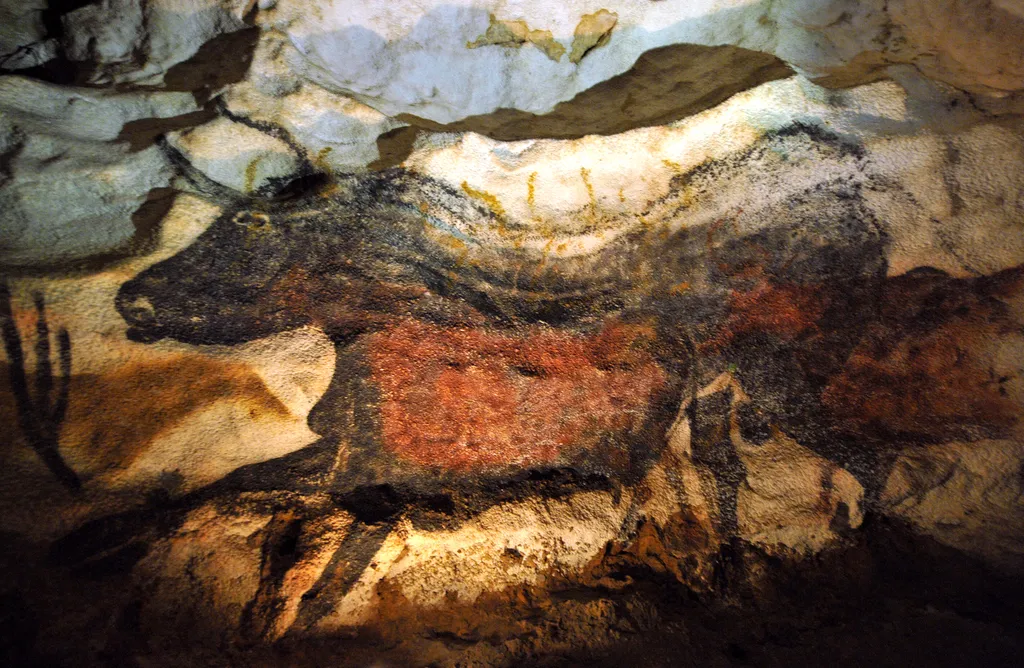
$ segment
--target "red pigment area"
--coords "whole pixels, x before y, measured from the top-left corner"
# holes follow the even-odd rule
[[[373,378],[380,388],[383,446],[403,459],[426,466],[463,470],[514,465],[523,466],[554,462],[561,457],[597,447],[609,434],[624,434],[642,428],[652,396],[667,383],[667,375],[649,353],[655,337],[652,328],[638,325],[611,324],[598,334],[586,337],[537,327],[527,336],[504,335],[477,328],[445,328],[409,319],[371,336],[368,355]]]
[[[825,298],[812,288],[785,284],[775,285],[762,278],[751,289],[744,291],[732,291],[729,303],[729,315],[717,336],[703,344],[702,348],[719,352],[737,339],[752,333],[768,333],[783,341],[792,341],[815,331],[825,309]]]

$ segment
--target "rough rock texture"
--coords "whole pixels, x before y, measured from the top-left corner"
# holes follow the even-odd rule
[[[1024,477],[1024,8],[1011,0],[564,2],[114,0],[71,2],[0,2],[0,423],[0,662],[11,665],[434,665],[923,665],[1015,665],[1024,646]]]
[[[0,68],[7,70],[17,70],[40,65],[56,56],[56,45],[54,40],[46,38],[47,32],[44,20],[44,12],[49,4],[44,0],[5,0],[0,6]]]
[[[189,93],[162,93],[126,94],[92,89],[60,87],[9,75],[0,79],[0,155],[3,162],[0,174],[0,257],[6,265],[35,265],[79,260],[124,249],[132,244],[141,249],[150,229],[167,209],[168,189],[173,173],[164,154],[150,142],[159,131],[159,121],[187,117],[198,111],[194,98]]]

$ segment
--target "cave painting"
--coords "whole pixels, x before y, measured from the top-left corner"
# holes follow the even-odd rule
[[[694,225],[682,224],[693,189],[714,187],[715,176],[750,157],[742,154],[677,177],[670,196],[648,205],[643,221],[594,250],[573,254],[538,252],[515,233],[517,226],[477,196],[402,169],[340,178],[319,192],[282,202],[232,204],[191,246],[124,283],[116,300],[131,339],[144,343],[169,338],[191,344],[235,344],[305,325],[320,327],[336,343],[337,363],[331,385],[307,418],[320,440],[288,456],[240,468],[220,481],[180,499],[173,512],[217,495],[249,490],[283,490],[301,494],[326,492],[364,527],[347,537],[323,577],[352,584],[398,515],[449,524],[509,498],[637,484],[661,455],[680,414],[687,421],[693,461],[716,476],[721,532],[736,527],[735,499],[744,469],[729,434],[736,429],[751,448],[779,433],[847,469],[873,494],[885,479],[886,439],[932,442],[947,425],[977,439],[1009,428],[1017,420],[990,355],[974,343],[1011,325],[1000,298],[1020,289],[1023,278],[1015,269],[987,279],[956,279],[931,269],[887,279],[888,234],[865,205],[858,185],[839,178],[750,210]],[[761,140],[748,154],[776,150],[773,143],[794,135],[816,146],[824,157],[858,161],[858,148],[798,124]],[[916,412],[903,409],[894,388],[919,395]],[[727,376],[733,396],[698,391]],[[948,380],[937,385],[921,380],[937,368]]]
[[[59,375],[54,375],[54,361],[51,357],[51,335],[45,309],[45,297],[38,292],[33,295],[35,311],[35,377],[31,389],[26,371],[24,342],[16,322],[9,286],[0,282],[0,332],[7,358],[7,379],[14,401],[18,424],[28,444],[57,480],[74,492],[82,486],[77,474],[64,460],[59,450],[62,427],[68,409],[72,355],[70,335],[63,326],[55,333],[56,359],[59,365]]]

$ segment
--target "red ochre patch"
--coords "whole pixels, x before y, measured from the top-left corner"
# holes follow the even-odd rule
[[[400,458],[425,466],[459,470],[552,463],[565,456],[596,448],[607,435],[635,432],[643,427],[652,398],[667,383],[667,374],[649,352],[655,336],[652,327],[614,322],[595,335],[583,336],[537,327],[525,336],[496,333],[477,328],[447,328],[409,319],[370,337],[369,355],[372,377],[380,389],[383,446]]]

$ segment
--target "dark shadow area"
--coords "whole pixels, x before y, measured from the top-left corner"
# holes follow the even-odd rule
[[[723,588],[709,598],[692,597],[671,582],[660,588],[650,579],[638,579],[633,595],[654,603],[657,611],[656,622],[636,625],[633,631],[599,649],[541,656],[518,665],[553,667],[584,666],[670,667],[691,665],[740,666],[895,666],[949,667],[1018,665],[1024,646],[1024,581],[1018,576],[996,572],[974,558],[920,534],[898,520],[871,515],[851,543],[802,562],[784,562],[738,542],[724,551],[721,566]]]
[[[410,156],[414,149],[416,140],[424,129],[415,125],[408,126],[394,129],[379,136],[376,142],[380,158],[368,165],[369,170],[383,170],[398,166]]]
[[[712,108],[735,94],[769,81],[793,76],[794,71],[774,55],[733,46],[706,46],[694,44],[674,44],[644,52],[630,70],[600,83],[559,104],[549,113],[540,115],[513,109],[500,109],[490,114],[473,116],[451,124],[440,124],[408,114],[398,115],[399,119],[413,126],[436,132],[475,132],[504,142],[535,138],[574,139],[590,134],[611,135],[642,127],[664,125]]]
[[[164,76],[164,85],[159,89],[177,91],[192,91],[200,104],[204,104],[222,87],[242,80],[249,69],[260,34],[259,28],[252,27],[220,35],[204,43],[192,57],[185,61],[171,67]]]
[[[83,666],[157,666],[202,665],[261,667],[477,665],[478,650],[485,656],[505,655],[505,666],[561,667],[790,666],[897,666],[904,667],[1015,666],[1024,650],[1024,580],[992,570],[978,560],[921,535],[899,521],[873,516],[846,544],[802,561],[781,560],[739,540],[722,546],[714,589],[697,594],[668,576],[637,568],[611,575],[625,584],[619,588],[567,586],[504,595],[514,602],[493,607],[489,599],[453,612],[447,605],[402,626],[384,619],[353,633],[320,636],[292,633],[273,643],[206,637],[201,627],[178,637],[164,630],[157,650],[137,619],[146,593],[125,588],[125,575],[111,572],[85,580],[54,571],[50,592],[30,592],[7,581],[0,595],[0,618],[8,622],[0,636],[0,654],[12,665]],[[61,610],[61,597],[73,611],[76,599],[117,591],[102,602],[112,623],[86,639],[69,635],[63,648],[33,645],[49,617]],[[298,527],[285,518],[264,564],[268,572],[292,558]],[[579,612],[595,606],[607,612],[590,626]],[[302,602],[315,608],[315,595]],[[44,599],[54,607],[39,607]]]
[[[147,118],[125,123],[119,135],[115,141],[127,142],[132,152],[144,149],[156,142],[157,138],[167,133],[200,125],[215,118],[217,114],[212,104],[207,104],[203,108],[191,113],[165,118]]]

